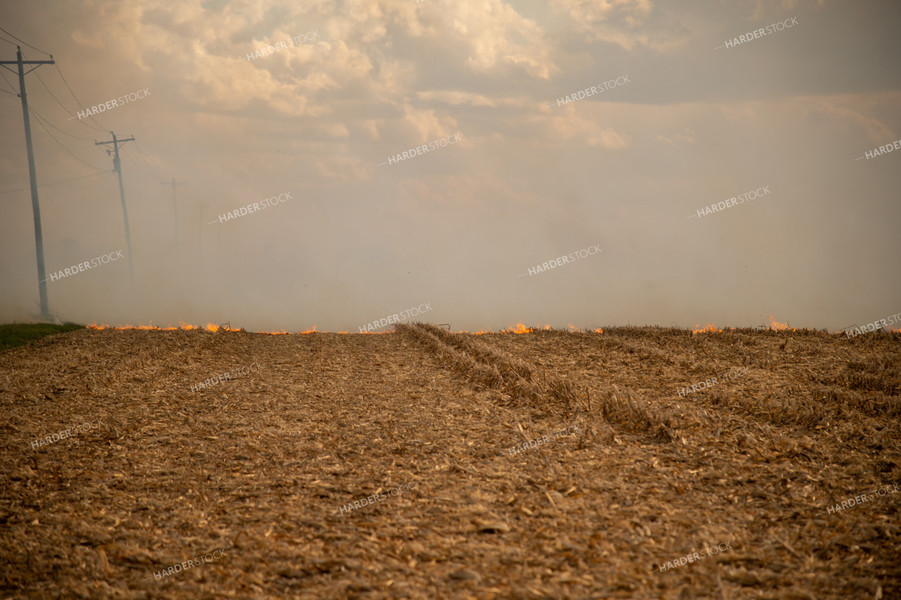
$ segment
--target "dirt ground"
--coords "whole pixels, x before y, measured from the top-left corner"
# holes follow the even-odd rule
[[[687,598],[873,599],[901,598],[901,334],[874,333],[853,338],[821,332],[774,332],[747,329],[694,335],[677,329],[618,328],[586,333],[559,331],[470,335],[420,325],[381,335],[339,334],[267,335],[222,331],[79,330],[0,354],[0,595],[5,598]]]

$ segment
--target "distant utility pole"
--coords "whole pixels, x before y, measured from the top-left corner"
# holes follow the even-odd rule
[[[201,204],[199,207],[198,236],[198,255],[202,262],[203,254],[202,234],[203,224],[203,207]]]
[[[114,150],[114,169],[118,175],[118,180],[120,191],[120,195],[123,213],[129,264],[130,276],[133,284],[133,275],[132,250],[131,244],[129,224],[125,199],[120,157],[119,156],[118,145],[130,141],[134,140],[133,136],[129,138],[118,140],[114,132],[110,132],[113,138],[112,141],[95,142],[95,145],[113,144]],[[110,150],[106,150],[110,154]]]
[[[21,47],[17,45],[17,61],[0,61],[0,65],[9,70],[15,72],[4,65],[17,64],[20,89],[20,94],[25,130],[27,154],[29,170],[31,195],[33,211],[39,286],[40,305],[42,318],[46,320],[50,319],[47,295],[41,220],[38,196],[37,182],[32,142],[25,84],[25,76],[24,65],[38,65],[28,71],[29,73],[42,64],[55,64],[50,54],[50,61],[23,61]]]
[[[178,182],[173,178],[171,182],[160,182],[164,185],[172,185],[172,191],[173,209],[174,221],[175,247],[177,253],[178,247],[178,221],[177,216],[176,193],[176,185],[185,185],[187,182]]]

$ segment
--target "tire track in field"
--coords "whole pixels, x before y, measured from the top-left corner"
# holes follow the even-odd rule
[[[520,358],[465,334],[455,334],[431,325],[419,323],[411,326],[399,325],[398,332],[412,337],[427,346],[453,371],[468,378],[476,384],[499,391],[510,398],[510,404],[523,399],[532,406],[560,417],[572,412],[578,407],[591,414],[595,401],[603,418],[615,429],[647,437],[656,442],[672,442],[677,436],[670,411],[650,410],[647,404],[627,391],[604,390],[599,397],[592,399],[584,385],[576,385],[545,370],[540,369]]]
[[[786,435],[798,431],[817,438],[827,431],[853,445],[897,447],[898,421],[891,419],[901,413],[901,399],[897,395],[901,361],[890,354],[873,362],[845,358],[841,354],[849,344],[828,334],[809,332],[795,332],[788,334],[763,332],[756,338],[751,333],[730,331],[682,338],[676,349],[684,355],[697,355],[696,363],[684,370],[689,374],[678,385],[679,390],[692,381],[708,380],[728,367],[750,367],[750,372],[734,381],[715,384],[712,388],[689,393],[684,399],[709,408],[715,413],[725,413],[748,423],[761,425]],[[662,366],[673,365],[672,361],[663,357],[657,359],[646,347],[634,346],[644,359]],[[866,428],[863,436],[854,431],[861,427]],[[632,344],[618,340],[616,344],[626,347]],[[787,371],[795,375],[790,378],[782,377]]]
[[[779,454],[794,456],[811,451],[809,447],[796,444],[792,428],[773,424],[738,411],[722,402],[710,402],[704,390],[681,398],[675,395],[683,376],[674,377],[674,372],[681,372],[686,361],[675,354],[672,358],[643,344],[641,338],[630,341],[632,331],[626,330],[626,339],[617,339],[618,328],[614,334],[606,332],[601,335],[575,335],[570,332],[545,332],[531,338],[529,354],[551,358],[545,368],[577,376],[591,385],[592,398],[609,394],[634,394],[650,414],[669,415],[681,444],[701,448],[711,444],[729,448],[740,454],[756,453],[755,448],[769,448]],[[736,383],[722,383],[711,393],[731,399],[724,389],[733,389]],[[575,360],[561,362],[561,356],[578,356]],[[698,363],[689,361],[693,371],[698,368]],[[514,340],[504,340],[504,345],[510,347]],[[710,431],[717,434],[711,439]]]

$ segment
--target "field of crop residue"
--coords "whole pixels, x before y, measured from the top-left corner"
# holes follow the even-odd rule
[[[226,331],[78,330],[0,353],[0,549],[3,566],[0,595],[11,598],[718,598],[893,598],[901,595],[901,333],[846,336],[820,332],[740,330],[700,334],[661,328],[611,328],[602,333],[555,331],[470,335],[416,324],[385,335],[336,334],[266,335]]]

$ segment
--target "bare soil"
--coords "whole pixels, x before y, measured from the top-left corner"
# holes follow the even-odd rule
[[[0,595],[5,598],[683,598],[873,599],[901,596],[901,334],[867,334],[853,338],[822,332],[729,331],[705,334],[658,328],[613,328],[601,334],[558,331],[470,335],[419,325],[380,335],[341,334],[269,335],[224,331],[79,330],[0,353]],[[92,424],[57,442],[51,436],[85,422]],[[234,377],[193,390],[199,383],[231,370]],[[184,569],[173,566],[218,551],[217,556]],[[685,395],[677,390],[710,381]]]

